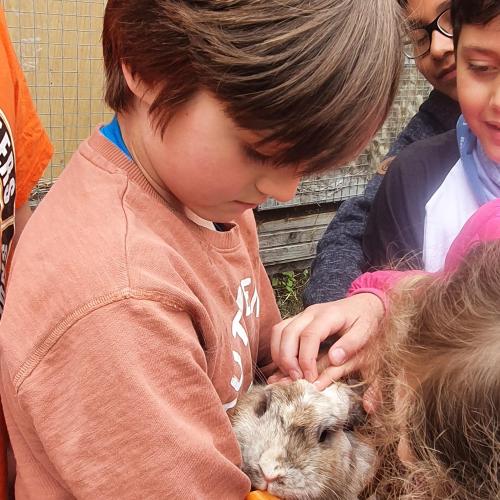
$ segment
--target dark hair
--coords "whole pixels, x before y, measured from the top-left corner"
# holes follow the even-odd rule
[[[397,0],[399,5],[404,9],[406,9],[408,5],[408,0]]]
[[[116,111],[125,111],[133,102],[121,68],[122,62],[148,86],[158,88],[158,96],[149,108],[155,124],[163,133],[173,112],[200,90],[207,90],[223,103],[228,114],[238,126],[249,130],[270,133],[263,142],[275,141],[285,147],[273,160],[276,164],[305,165],[304,174],[343,164],[359,153],[385,120],[398,87],[399,74],[402,67],[400,10],[394,0],[286,0],[193,1],[183,0],[109,0],[105,12],[103,34],[104,61],[107,79],[105,97],[107,104]]]
[[[497,0],[452,0],[451,9],[451,14],[453,22],[453,31],[455,48],[457,47],[460,35],[463,25],[469,24],[476,25],[484,25],[490,22],[496,17],[500,15],[500,2]]]

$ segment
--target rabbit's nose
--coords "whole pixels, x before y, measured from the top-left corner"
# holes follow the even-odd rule
[[[283,473],[279,465],[277,458],[278,453],[274,450],[266,450],[261,457],[258,464],[263,477],[268,483],[273,482],[283,477]]]
[[[270,473],[268,472],[264,472],[261,467],[261,469],[262,475],[266,482],[269,483],[273,482],[281,478],[282,474],[278,471],[276,470]]]

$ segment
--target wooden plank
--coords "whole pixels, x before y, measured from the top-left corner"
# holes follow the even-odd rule
[[[337,187],[318,188],[316,191],[306,192],[300,192],[291,200],[287,202],[277,202],[271,198],[262,205],[265,210],[272,209],[304,205],[310,205],[342,201],[352,197],[361,195],[365,190],[367,182],[371,176],[371,172],[358,176],[357,181],[351,181],[352,185],[344,185]]]
[[[276,231],[298,229],[306,227],[321,225],[328,225],[334,215],[333,211],[326,212],[301,216],[289,217],[282,219],[268,221],[259,223],[258,228],[259,234]]]
[[[309,263],[315,255],[316,247],[323,234],[335,213],[332,209],[331,211],[301,216],[288,217],[281,219],[268,221],[260,223],[258,227],[262,261],[267,268],[289,264],[291,268],[301,267],[301,263]]]
[[[266,249],[261,250],[261,256],[263,263],[267,266],[288,263],[292,263],[308,259],[314,256],[316,251],[317,241],[313,242],[299,244]]]
[[[260,234],[259,238],[260,242],[260,249],[279,247],[282,246],[288,246],[301,243],[305,243],[313,241],[318,241],[321,237],[326,229],[327,225],[321,225],[314,227],[310,227],[288,231],[289,230]]]

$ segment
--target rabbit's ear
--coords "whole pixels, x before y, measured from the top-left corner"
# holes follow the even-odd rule
[[[329,399],[332,413],[339,422],[343,422],[348,416],[350,410],[351,402],[353,395],[352,391],[344,384],[335,384],[335,383],[320,392]]]
[[[364,409],[362,396],[360,397],[356,395],[351,401],[349,413],[346,421],[344,425],[344,430],[351,431],[358,427],[366,424],[368,415]]]
[[[351,403],[348,421],[346,422],[345,429],[348,430],[352,430],[353,428],[361,426],[365,424],[368,416],[363,405],[363,398],[366,391],[369,386],[366,382],[363,382],[356,378],[349,377],[346,382],[349,387],[353,392],[355,396],[351,399]]]
[[[363,380],[360,375],[359,379],[356,375],[356,373],[355,372],[354,376],[350,376],[345,380],[345,384],[347,384],[353,392],[355,392],[358,396],[362,397],[367,389],[369,385],[365,382]]]
[[[265,390],[260,393],[258,400],[255,403],[254,407],[254,411],[257,417],[262,417],[267,411],[269,407],[271,399],[272,394],[272,390]]]

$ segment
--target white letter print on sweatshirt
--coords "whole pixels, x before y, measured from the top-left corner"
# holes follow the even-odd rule
[[[248,335],[245,329],[242,319],[253,314],[258,318],[260,314],[260,300],[258,294],[257,287],[255,286],[251,298],[249,290],[252,283],[251,278],[246,278],[241,281],[237,291],[237,296],[236,301],[237,307],[237,311],[232,321],[232,335],[242,343],[245,348],[249,343]],[[230,381],[231,386],[238,394],[244,382],[242,359],[239,351],[233,350],[232,354],[235,367],[235,372]],[[223,405],[225,410],[227,411],[236,405],[238,397]]]

